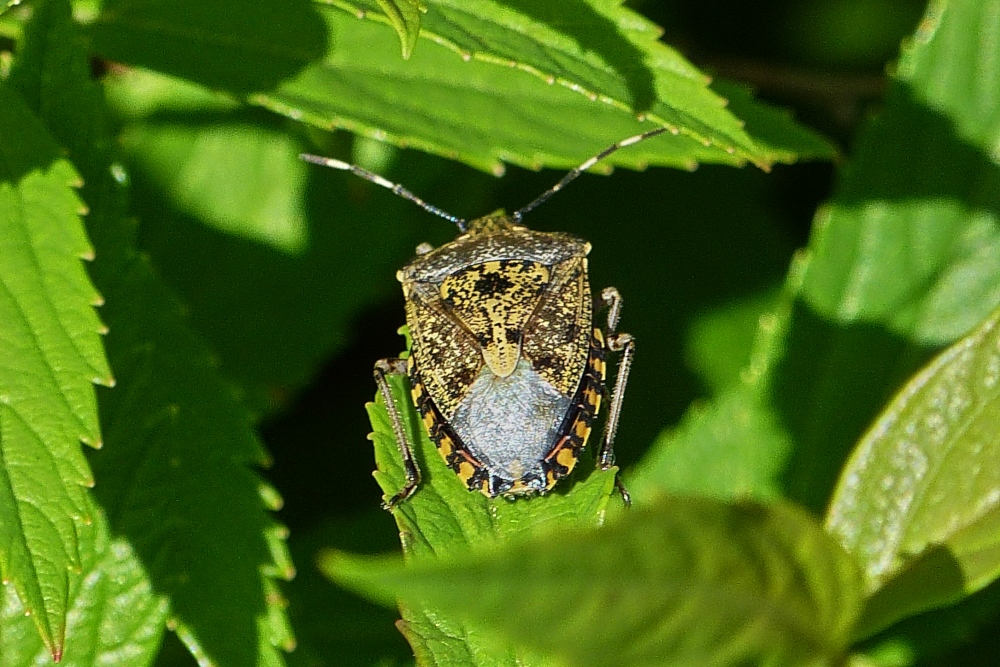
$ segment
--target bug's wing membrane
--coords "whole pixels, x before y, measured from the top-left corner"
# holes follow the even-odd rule
[[[438,298],[436,285],[413,283],[406,297],[407,322],[414,342],[413,351],[420,378],[444,419],[449,420],[479,374],[484,362],[475,338],[447,313]]]
[[[586,257],[573,257],[554,266],[551,287],[538,305],[532,317],[525,326],[522,343],[522,354],[528,359],[535,371],[562,395],[571,398],[575,395],[587,362],[593,308],[586,268]]]

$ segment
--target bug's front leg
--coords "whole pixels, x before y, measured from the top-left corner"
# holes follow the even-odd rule
[[[634,338],[629,334],[616,331],[622,308],[622,297],[615,287],[606,287],[601,294],[601,300],[608,309],[608,313],[605,337],[608,351],[621,353],[615,383],[610,393],[608,417],[605,427],[603,443],[598,454],[598,465],[603,471],[615,465],[614,443],[624,398],[624,394],[633,359],[635,347]],[[620,476],[616,476],[616,486],[622,495],[624,501],[627,506],[631,504],[630,496],[622,482]]]
[[[406,434],[401,415],[393,397],[386,375],[391,374],[407,374],[406,360],[395,358],[378,360],[375,364],[373,373],[376,384],[385,404],[392,426],[395,438],[401,454],[406,480],[402,489],[393,496],[382,503],[383,509],[391,510],[399,503],[407,499],[416,491],[421,481],[421,475],[420,470],[415,460],[412,447]]]

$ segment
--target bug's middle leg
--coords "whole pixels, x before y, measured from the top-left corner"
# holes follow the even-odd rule
[[[417,489],[421,481],[421,474],[413,453],[413,449],[405,430],[400,412],[393,398],[389,384],[386,378],[387,374],[407,374],[406,360],[396,358],[380,359],[376,362],[373,370],[374,378],[384,402],[391,422],[394,435],[399,448],[406,477],[406,482],[401,490],[382,504],[383,509],[391,510],[399,503],[410,497]]]
[[[615,287],[606,287],[601,294],[601,300],[608,309],[607,324],[604,332],[608,351],[621,353],[615,383],[610,393],[608,416],[605,427],[602,445],[598,453],[598,465],[603,471],[615,465],[614,444],[624,398],[624,394],[633,361],[635,346],[634,338],[630,334],[616,332],[622,306],[622,297]],[[616,486],[621,493],[626,506],[631,504],[630,497],[619,476],[616,476]]]

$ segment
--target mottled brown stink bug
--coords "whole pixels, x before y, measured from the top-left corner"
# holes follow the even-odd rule
[[[568,234],[531,231],[520,223],[523,217],[599,161],[618,150],[664,132],[663,127],[615,143],[566,174],[556,185],[510,216],[500,212],[467,222],[428,204],[401,186],[354,165],[320,156],[302,155],[306,161],[355,173],[456,224],[461,235],[436,250],[422,243],[415,258],[397,273],[406,301],[406,319],[413,342],[409,359],[382,359],[375,364],[374,376],[389,413],[408,481],[385,505],[388,509],[415,493],[422,477],[385,375],[408,374],[413,401],[442,457],[468,488],[492,497],[545,494],[573,470],[590,434],[606,392],[606,352],[622,352],[597,464],[603,470],[614,465],[614,439],[634,350],[633,336],[617,332],[622,298],[613,286],[602,290],[598,305],[609,309],[605,329],[593,325],[594,308],[587,271],[588,242]],[[618,486],[627,504],[629,496],[619,481]]]

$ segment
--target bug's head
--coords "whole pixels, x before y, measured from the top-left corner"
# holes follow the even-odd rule
[[[510,216],[502,209],[498,210],[488,215],[473,220],[467,223],[465,233],[471,235],[487,234],[500,232],[522,227]]]

